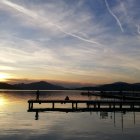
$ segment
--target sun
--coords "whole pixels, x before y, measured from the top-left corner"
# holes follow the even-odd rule
[[[8,80],[10,77],[10,75],[5,73],[0,73],[0,82],[4,82]]]

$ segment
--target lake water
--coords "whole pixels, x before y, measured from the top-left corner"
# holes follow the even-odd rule
[[[139,140],[140,134],[139,132],[140,128],[140,112],[125,112],[127,113],[117,112],[113,113],[109,112],[74,112],[70,113],[60,112],[39,112],[39,119],[35,120],[35,112],[27,112],[28,108],[27,100],[35,98],[35,91],[1,91],[0,94],[0,140],[119,140]],[[41,93],[41,99],[64,99],[68,95],[72,99],[82,99],[80,100],[88,99],[90,100],[95,99],[100,100],[100,98],[94,97],[89,97],[80,95],[80,91],[45,91]],[[61,107],[66,105],[62,104]]]

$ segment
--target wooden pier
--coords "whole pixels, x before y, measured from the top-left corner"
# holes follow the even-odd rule
[[[125,111],[140,111],[140,100],[138,101],[139,100],[134,101],[130,100],[28,100],[28,112],[43,111],[63,111],[67,112],[82,111],[91,111],[89,110],[96,111],[120,111],[118,110]],[[51,108],[34,108],[34,104],[52,104]],[[71,104],[70,106],[72,107],[68,108],[58,108],[54,106],[57,104],[63,104],[64,107],[66,103],[67,104]],[[79,104],[84,104],[85,106],[85,108],[81,108]]]

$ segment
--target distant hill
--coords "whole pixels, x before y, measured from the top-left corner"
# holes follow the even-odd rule
[[[132,84],[127,83],[123,82],[114,82],[116,83],[108,84],[107,84],[99,86],[100,90],[111,91],[115,91],[128,90],[134,90],[132,88]]]
[[[134,91],[132,90],[136,91],[140,91],[140,83],[130,84],[131,83],[119,82],[114,82],[116,83],[106,84],[102,85],[93,87],[87,87],[77,88],[80,90],[97,90],[102,91],[100,90],[107,91],[122,91],[120,90],[125,91]]]
[[[0,82],[0,89],[15,89],[17,88],[13,85],[8,84],[3,82]]]
[[[28,90],[60,90],[67,89],[61,86],[56,85],[43,81],[39,81],[41,82],[35,82],[27,84],[22,83],[20,84],[15,84],[14,86],[19,89]]]
[[[43,81],[39,81],[41,82],[35,82],[27,84],[22,83],[18,84],[16,84],[12,85],[7,83],[1,82],[0,83],[0,89],[10,89],[25,90],[63,90],[67,89],[61,86],[56,85]]]

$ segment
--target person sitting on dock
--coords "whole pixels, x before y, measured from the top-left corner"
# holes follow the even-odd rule
[[[65,100],[69,100],[69,97],[67,96],[66,95]]]
[[[36,92],[36,100],[39,100],[39,97],[40,93],[38,89]]]

